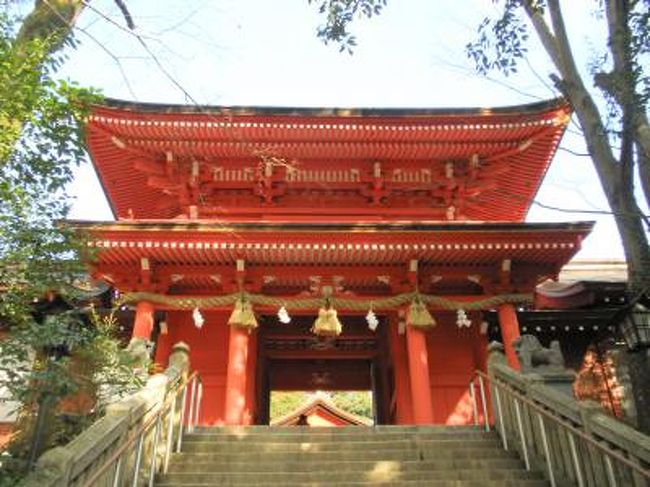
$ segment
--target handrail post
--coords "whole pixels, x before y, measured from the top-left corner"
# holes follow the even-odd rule
[[[617,484],[615,476],[611,459],[608,455],[603,455],[605,462],[606,468],[609,484],[610,487],[617,487]]]
[[[139,474],[141,463],[144,444],[144,437],[146,432],[142,431],[139,436],[137,446],[136,460],[135,462],[132,480],[132,487],[137,487]]]
[[[484,419],[484,423],[486,432],[490,432],[490,428],[488,414],[487,402],[484,381],[482,375],[478,374],[479,383],[479,387],[482,405]]]
[[[520,407],[519,402],[516,398],[513,398],[515,409],[516,417],[520,438],[522,449],[526,470],[530,471],[531,470],[528,452],[528,447],[523,426]]]
[[[113,487],[119,487],[120,483],[121,471],[123,459],[123,456],[120,456],[117,462],[114,474],[113,481]]]
[[[188,385],[186,384],[183,389],[182,399],[181,403],[180,412],[179,426],[178,435],[176,446],[176,452],[179,453],[181,452],[183,435],[184,431],[185,409],[187,406],[187,395]]]
[[[473,420],[473,424],[477,427],[479,423],[478,416],[478,408],[474,383],[474,379],[473,377],[469,384],[469,390],[470,398],[472,406]]]
[[[171,452],[173,445],[173,437],[175,406],[177,393],[170,403],[168,411],[168,417],[169,415],[168,423],[167,436],[165,444],[165,453],[163,458],[163,462],[162,469],[163,473],[167,473]]]
[[[541,434],[543,447],[546,459],[547,468],[551,485],[551,487],[556,487],[556,484],[550,450],[546,433],[546,430],[543,418],[541,414],[537,413],[538,422],[540,427],[540,432]]]
[[[193,427],[193,418],[194,404],[196,400],[197,388],[197,379],[195,375],[192,380],[191,387],[190,401],[188,415],[188,425],[187,429],[188,433],[192,433],[194,428]]]
[[[567,431],[567,434],[573,462],[578,487],[584,487],[584,480],[582,475],[582,471],[578,456],[574,438],[572,433],[569,431]]]
[[[198,383],[197,392],[197,398],[195,402],[194,421],[194,425],[196,426],[198,424],[199,420],[199,415],[202,399],[203,388],[202,383],[199,379]]]
[[[152,446],[152,454],[150,466],[148,486],[153,487],[154,483],[156,468],[156,462],[157,448],[160,437],[160,432],[162,421],[162,415],[159,415],[156,422],[153,445]]]
[[[495,383],[494,392],[496,400],[497,410],[499,421],[499,427],[498,429],[500,433],[503,442],[504,450],[508,451],[508,440],[503,417],[503,413],[498,383]]]

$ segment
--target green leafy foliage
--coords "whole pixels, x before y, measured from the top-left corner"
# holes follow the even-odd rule
[[[66,185],[73,179],[73,168],[82,161],[85,155],[82,130],[82,122],[87,115],[90,103],[98,99],[97,94],[65,81],[58,81],[53,78],[54,60],[47,60],[48,42],[36,39],[18,48],[13,39],[14,23],[6,17],[0,17],[0,263],[0,283],[4,289],[0,296],[0,319],[4,326],[25,325],[29,322],[32,301],[72,281],[82,268],[75,257],[81,243],[74,236],[57,225],[57,221],[66,216],[70,203],[64,192]]]
[[[481,74],[486,74],[490,71],[496,69],[507,75],[517,72],[517,63],[527,54],[527,43],[529,36],[527,26],[523,18],[518,11],[521,6],[521,0],[506,0],[500,10],[501,16],[497,18],[485,18],[478,27],[478,38],[473,42],[467,44],[466,49],[468,54],[474,61],[477,71]],[[537,2],[536,8],[543,12],[543,2]]]
[[[334,391],[328,393],[329,397],[336,406],[346,411],[355,415],[372,419],[372,397],[369,391]],[[292,412],[309,400],[311,396],[310,393],[303,391],[273,391],[271,394],[270,419],[274,420]]]
[[[90,332],[77,317],[70,313],[63,313],[55,315],[49,315],[41,322],[29,320],[23,325],[14,328],[8,338],[0,342],[0,370],[4,375],[2,383],[10,392],[13,399],[25,405],[34,404],[43,397],[61,398],[76,392],[77,388],[69,373],[67,365],[71,354],[91,340]]]
[[[273,420],[281,417],[292,412],[306,401],[308,400],[309,395],[303,391],[271,391],[270,412],[270,419]]]
[[[350,24],[357,18],[370,18],[374,16],[379,15],[387,4],[387,0],[308,0],[310,4],[317,5],[319,13],[325,16],[326,20],[325,24],[318,27],[317,32],[317,36],[326,44],[332,42],[338,45],[341,52],[345,51],[351,54],[356,46],[356,39],[349,29]]]
[[[352,414],[370,419],[373,419],[372,400],[372,394],[368,391],[339,391],[331,393],[331,398],[336,406]]]
[[[148,377],[148,371],[151,363],[148,359],[144,364],[140,357],[123,348],[121,342],[116,338],[119,334],[119,324],[114,315],[115,309],[109,314],[102,316],[92,308],[89,313],[92,333],[92,338],[86,346],[80,348],[76,354],[76,358],[81,367],[77,367],[75,378],[79,384],[94,395],[96,410],[101,411],[105,405],[118,400],[142,386]]]
[[[65,58],[54,54],[62,42],[66,45],[75,44],[68,36],[63,42],[61,28],[55,27],[52,36],[32,36],[19,42],[15,36],[21,22],[0,15],[0,327],[10,333],[0,343],[0,382],[20,406],[18,432],[9,448],[10,457],[3,457],[2,477],[11,481],[15,472],[23,472],[28,459],[52,446],[66,442],[100,413],[107,402],[141,385],[143,377],[137,374],[130,357],[116,338],[115,322],[111,316],[101,317],[93,311],[76,309],[72,284],[84,270],[79,257],[85,247],[83,238],[66,230],[59,222],[68,214],[70,201],[66,194],[66,186],[73,178],[73,169],[85,159],[83,123],[93,102],[99,101],[98,94],[68,81],[55,79],[56,70]],[[76,398],[83,399],[83,408],[65,407]]]
[[[92,309],[86,313],[76,310],[46,315],[41,322],[35,320],[26,325],[15,327],[8,338],[0,342],[0,372],[3,378],[2,383],[11,393],[12,398],[20,403],[17,433],[14,437],[3,460],[5,467],[0,474],[0,487],[4,476],[12,478],[15,473],[24,472],[34,444],[35,434],[41,438],[36,447],[39,453],[50,447],[66,444],[103,414],[106,405],[140,388],[148,376],[146,367],[142,367],[137,358],[121,347],[116,337],[117,323],[112,314],[101,316]],[[41,428],[37,427],[38,417],[45,415]]]
[[[618,130],[611,130],[610,134],[620,137],[621,131],[620,125],[623,114],[622,105],[635,105],[645,107],[650,99],[650,77],[647,69],[650,52],[650,3],[637,0],[627,0],[624,9],[627,17],[622,23],[620,32],[610,32],[610,44],[594,54],[587,64],[595,86],[601,89],[601,94],[607,104],[606,111],[609,125],[614,127],[618,126]],[[485,18],[478,28],[477,39],[466,46],[467,55],[473,60],[479,74],[486,74],[490,71],[497,70],[507,75],[516,72],[518,62],[527,54],[527,43],[529,39],[527,18],[533,15],[549,25],[549,35],[553,37],[558,49],[564,52],[571,52],[571,46],[563,45],[557,37],[551,22],[547,18],[548,5],[546,1],[501,0],[494,2],[500,5],[496,10],[500,15],[493,18]],[[624,65],[612,69],[613,57],[612,40],[620,36]],[[593,21],[606,22],[605,4],[601,3],[593,7]]]

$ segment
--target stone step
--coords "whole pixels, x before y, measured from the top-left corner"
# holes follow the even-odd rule
[[[324,427],[294,426],[287,427],[267,426],[259,425],[261,426],[202,426],[194,428],[193,434],[215,434],[213,433],[240,435],[244,434],[251,435],[259,434],[275,436],[287,434],[294,434],[297,432],[307,432],[314,435],[323,434],[334,434],[341,435],[377,433],[410,434],[432,433],[443,434],[456,434],[460,432],[483,432],[484,428],[480,426],[447,426],[443,425],[437,426],[400,426],[388,425],[366,426]]]
[[[395,482],[335,482],[327,481],[321,482],[289,483],[283,484],[283,486],[300,487],[362,487],[374,485],[379,485],[383,487],[548,487],[549,483],[541,479],[503,479],[501,480],[480,480],[476,481],[468,480],[427,480],[423,481],[413,480],[403,480]],[[243,482],[229,483],[218,482],[216,483],[170,483],[164,482],[155,484],[166,487],[279,487],[276,483],[263,482],[247,483]]]
[[[198,428],[183,440],[183,453],[173,455],[168,473],[157,480],[156,487],[208,487],[212,486],[253,487],[279,486],[348,487],[373,485],[411,487],[421,486],[438,487],[547,487],[541,473],[526,471],[521,460],[512,452],[503,450],[497,434],[475,426],[456,427],[440,426],[390,426],[327,428],[254,426],[250,427],[218,427]]]
[[[522,469],[505,469],[471,470],[460,469],[446,470],[414,471],[402,471],[393,465],[380,465],[369,470],[345,471],[320,470],[303,472],[293,472],[289,471],[279,472],[255,471],[255,465],[251,465],[251,470],[247,472],[191,473],[169,472],[156,485],[161,486],[175,483],[185,485],[196,483],[208,483],[227,485],[241,482],[248,483],[266,483],[278,485],[285,485],[298,483],[302,485],[312,482],[326,483],[365,482],[399,482],[412,480],[417,481],[450,480],[464,480],[481,481],[542,479],[541,475],[535,472],[528,472]]]
[[[353,456],[349,453],[345,458],[349,460],[374,461],[391,459],[392,460],[429,460],[438,459],[442,460],[457,459],[461,460],[468,459],[483,459],[516,458],[516,454],[512,451],[506,451],[501,448],[476,448],[468,447],[463,449],[423,450],[415,448],[405,448],[373,450],[366,449],[355,451]],[[172,455],[172,464],[190,461],[198,463],[231,462],[242,460],[242,453],[230,451],[220,452],[200,452],[189,453],[186,449],[184,453]],[[311,450],[291,452],[291,458],[309,461],[315,458],[325,461],[341,460],[342,456],[340,450],[328,451],[317,451]],[[287,452],[277,451],[266,452],[257,450],[252,450],[245,453],[244,460],[252,462],[281,462],[287,459]]]
[[[325,461],[340,460],[345,458],[359,460],[430,460],[446,460],[457,459],[461,461],[506,458],[517,458],[514,451],[506,451],[501,448],[465,447],[466,448],[425,450],[414,448],[403,448],[372,450],[365,449],[353,452],[355,454],[342,455],[340,450],[320,451],[311,450],[299,451],[292,454],[298,461],[308,461],[315,458]],[[239,460],[243,455],[239,452],[228,451],[222,452],[190,452],[186,450],[182,453],[172,455],[172,463],[180,463],[191,460],[198,463],[231,462]],[[276,462],[286,460],[288,453],[281,451],[266,452],[257,450],[251,450],[245,454],[244,459],[248,461],[265,462]]]
[[[461,459],[457,458],[442,460],[438,459],[426,460],[420,460],[415,458],[408,460],[399,460],[394,458],[381,460],[324,460],[318,457],[309,459],[295,458],[285,458],[281,461],[257,460],[253,462],[248,459],[235,461],[230,460],[204,461],[199,461],[193,456],[189,456],[180,461],[176,460],[170,464],[169,472],[193,473],[250,472],[252,463],[256,471],[276,472],[280,471],[301,472],[308,472],[317,470],[338,471],[370,471],[374,469],[384,469],[393,468],[403,472],[409,471],[452,470],[456,469],[473,470],[498,469],[523,469],[523,462],[516,458],[499,458],[478,460],[474,459]]]
[[[328,442],[282,442],[260,441],[223,442],[206,440],[188,439],[183,442],[183,451],[190,453],[197,452],[239,452],[244,453],[252,451],[262,451],[266,452],[279,451],[289,453],[305,451],[338,451],[342,454],[347,454],[358,451],[390,449],[445,450],[460,450],[466,448],[502,448],[497,438],[485,439],[469,439],[465,440],[451,439],[446,440],[440,439],[427,439],[411,438],[390,441]]]
[[[391,441],[407,438],[405,437],[431,440],[438,439],[442,440],[455,439],[471,439],[498,438],[494,432],[460,430],[454,433],[443,433],[422,431],[414,434],[399,432],[385,432],[345,433],[326,432],[315,434],[308,431],[298,432],[295,429],[291,432],[279,434],[249,433],[243,432],[239,434],[219,432],[213,432],[193,433],[186,436],[186,441],[240,442],[244,441],[267,442],[324,442],[335,441],[340,442]]]

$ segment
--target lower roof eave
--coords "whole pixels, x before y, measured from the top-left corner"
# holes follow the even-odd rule
[[[146,232],[150,235],[157,233],[183,233],[187,232],[228,233],[240,231],[251,232],[341,232],[467,232],[491,233],[498,232],[576,232],[586,235],[590,233],[595,223],[594,221],[560,222],[486,222],[482,221],[408,222],[360,222],[356,223],[320,222],[309,223],[303,222],[222,222],[206,220],[128,220],[112,221],[66,220],[63,225],[82,231],[92,232]]]

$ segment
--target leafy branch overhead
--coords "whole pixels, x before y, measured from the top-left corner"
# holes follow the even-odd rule
[[[325,17],[326,22],[317,28],[317,36],[327,44],[331,41],[338,45],[341,52],[346,51],[351,55],[357,44],[355,36],[350,32],[349,27],[352,22],[357,18],[370,18],[380,14],[386,5],[388,0],[308,0],[309,3],[317,6],[319,13]]]
[[[650,51],[650,3],[640,0],[607,0],[594,7],[592,20],[604,22],[608,33],[607,44],[602,48],[600,58],[590,64],[591,81],[583,75],[570,40],[567,24],[559,0],[504,0],[497,2],[499,15],[484,20],[479,26],[477,39],[467,45],[467,54],[473,61],[478,72],[484,74],[491,70],[497,70],[507,75],[516,71],[518,62],[527,54],[528,31],[532,28],[555,69],[549,76],[560,93],[570,101],[581,128],[595,168],[619,229],[628,265],[630,287],[638,289],[647,289],[649,284],[650,251],[647,234],[650,227],[649,215],[644,215],[635,197],[634,187],[635,171],[645,196],[646,206],[650,201],[650,128],[648,124],[647,109],[650,93],[649,55]]]
[[[5,17],[0,17],[0,151],[0,258],[3,264],[0,268],[0,280],[4,290],[0,298],[0,316],[6,326],[19,325],[30,319],[31,302],[68,281],[82,269],[71,257],[77,245],[70,234],[57,227],[56,222],[67,214],[70,200],[65,197],[65,187],[73,179],[73,170],[85,157],[82,124],[91,103],[99,99],[96,93],[79,87],[72,83],[54,79],[54,60],[46,59],[37,70],[32,63],[24,60],[41,60],[50,47],[47,42],[35,39],[16,50],[12,21]]]
[[[4,457],[0,485],[13,464],[20,470],[33,462],[39,452],[62,438],[51,429],[61,424],[58,404],[82,390],[94,390],[96,412],[105,392],[112,393],[105,383],[125,387],[135,377],[132,366],[126,363],[119,342],[114,336],[114,327],[89,321],[83,314],[67,311],[70,306],[53,297],[62,295],[84,270],[78,256],[84,247],[83,240],[60,226],[58,222],[67,216],[70,205],[66,190],[74,175],[74,169],[85,160],[83,125],[92,104],[101,100],[96,92],[58,78],[56,72],[65,58],[60,48],[75,45],[72,28],[79,13],[87,3],[81,1],[59,0],[55,1],[36,1],[33,9],[23,20],[0,14],[0,329],[10,332],[0,343],[0,383],[21,406],[18,433],[12,439],[12,458]],[[37,424],[45,424],[47,431],[38,431]]]
[[[511,8],[505,8],[502,17],[497,19],[485,18],[478,27],[478,39],[472,43],[468,43],[466,47],[468,54],[473,60],[478,73],[484,75],[496,69],[507,75],[517,72],[518,61],[524,58],[528,52],[527,43],[529,35],[527,27],[522,18],[515,13]]]

